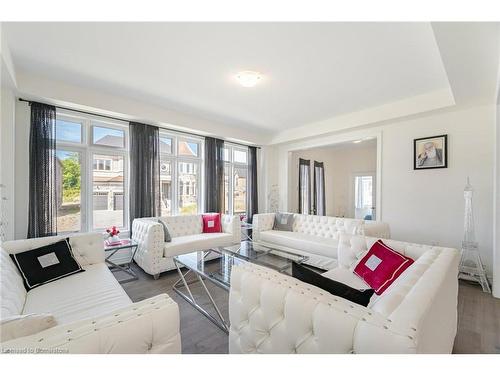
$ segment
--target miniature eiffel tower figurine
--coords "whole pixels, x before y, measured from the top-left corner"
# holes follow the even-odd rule
[[[491,291],[480,256],[478,248],[478,244],[475,240],[474,225],[472,202],[473,189],[469,182],[469,177],[467,177],[467,183],[464,190],[465,207],[464,224],[464,235],[462,243],[462,254],[459,271],[459,278],[466,280],[476,281],[482,286],[483,292],[491,293]]]

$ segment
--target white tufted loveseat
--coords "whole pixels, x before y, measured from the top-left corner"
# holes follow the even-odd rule
[[[196,215],[185,215],[169,216],[160,218],[168,225],[169,232],[172,238],[172,242],[165,242],[163,228],[156,218],[146,218],[134,219],[132,227],[132,238],[140,244],[134,258],[136,263],[147,273],[158,279],[160,273],[176,268],[172,257],[195,251],[233,245],[241,242],[241,236],[240,221],[238,216],[232,215],[221,215],[222,233],[203,233],[202,214]],[[212,253],[206,258],[215,257],[217,253]]]
[[[389,240],[384,240],[388,245],[414,259],[415,263],[404,272],[383,294],[372,299],[367,307],[361,306],[288,276],[250,263],[233,268],[229,301],[229,316],[230,320],[229,349],[231,353],[451,353],[457,327],[458,266],[460,255],[457,249],[419,245]],[[339,251],[342,255],[342,263],[338,268],[351,271],[356,262],[378,238],[342,235]],[[331,270],[324,275],[332,278]]]
[[[273,230],[275,214],[271,213],[253,215],[253,241],[273,248],[285,250],[308,256],[307,264],[323,269],[330,269],[337,266],[337,250],[340,233],[355,234],[383,238],[390,238],[390,229],[387,223],[354,219],[312,215],[294,214],[293,232]]]
[[[181,353],[179,310],[177,304],[165,293],[139,302],[133,303],[105,264],[102,234],[82,234],[69,237],[76,260],[86,271],[54,281],[26,292],[20,274],[8,254],[22,252],[57,241],[64,237],[49,237],[5,242],[1,246],[1,276],[0,280],[1,302],[0,319],[35,313],[48,313],[53,315],[58,325],[35,334],[1,342],[1,348],[3,353],[128,353]]]

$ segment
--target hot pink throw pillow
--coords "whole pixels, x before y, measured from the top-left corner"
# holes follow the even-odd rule
[[[203,233],[218,233],[222,232],[221,221],[221,217],[219,213],[215,213],[213,214],[202,214],[203,226]]]
[[[376,294],[379,295],[383,293],[414,261],[392,249],[382,242],[382,240],[378,240],[373,245],[365,256],[361,260],[354,269],[354,273],[361,278],[374,289]]]

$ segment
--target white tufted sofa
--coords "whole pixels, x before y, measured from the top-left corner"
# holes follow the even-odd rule
[[[250,263],[234,267],[232,271],[229,305],[230,330],[229,337],[229,353],[451,353],[457,326],[458,265],[460,256],[456,249],[419,245],[389,240],[385,240],[388,245],[414,259],[415,263],[404,272],[383,294],[372,299],[367,307],[361,306],[288,276]],[[351,271],[357,261],[378,238],[342,235],[339,251],[342,261],[339,269]],[[324,275],[332,278],[331,270]]]
[[[293,232],[273,230],[275,214],[271,213],[253,215],[253,241],[263,245],[304,255],[309,257],[308,264],[323,269],[330,269],[337,266],[337,250],[340,233],[356,234],[382,238],[390,238],[389,224],[381,222],[313,215],[294,214]]]
[[[167,223],[172,242],[165,242],[163,228],[156,218],[146,218],[134,219],[132,227],[132,238],[139,243],[135,258],[136,263],[146,272],[158,279],[160,273],[176,268],[172,257],[195,251],[233,245],[241,242],[241,236],[240,221],[238,216],[232,215],[221,215],[222,233],[202,233],[202,214],[197,215],[181,215],[164,217],[160,218]],[[213,252],[208,258],[218,256]]]
[[[1,249],[1,315],[2,319],[18,315],[37,313],[51,313],[55,318],[57,325],[39,333],[7,341],[1,342],[2,352],[23,353],[181,353],[179,310],[177,305],[166,293],[136,303],[132,302],[104,262],[103,240],[101,234],[84,234],[71,236],[70,241],[76,259],[85,271],[47,284],[26,292],[20,274],[8,254],[22,252],[57,241],[64,237],[50,237],[4,242]]]

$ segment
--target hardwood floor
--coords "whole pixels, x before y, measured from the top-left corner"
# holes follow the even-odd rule
[[[133,265],[139,280],[121,284],[134,302],[162,293],[167,293],[178,303],[180,311],[182,346],[182,352],[188,354],[204,353],[209,354],[219,354],[228,353],[228,336],[213,324],[172,290],[172,286],[178,278],[177,271],[164,272],[157,281],[142,271],[138,266]],[[491,295],[484,293],[478,285],[460,281],[458,307],[458,329],[453,352],[462,354],[487,353],[500,353],[500,299],[495,299]],[[228,293],[210,283],[206,283],[223,314],[227,318],[228,300]],[[209,298],[203,298],[198,301],[204,308],[210,309]],[[197,296],[205,296],[200,290],[201,286],[193,287],[193,293]]]

